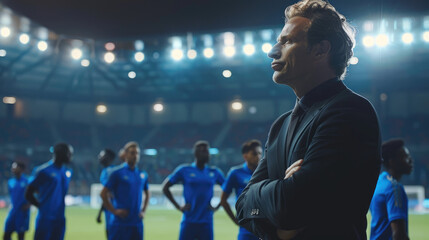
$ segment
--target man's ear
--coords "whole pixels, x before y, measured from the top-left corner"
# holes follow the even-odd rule
[[[316,61],[324,60],[329,58],[330,48],[331,50],[331,45],[329,41],[325,40],[322,41],[314,45],[312,50]]]

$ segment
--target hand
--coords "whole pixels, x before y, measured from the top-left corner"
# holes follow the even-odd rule
[[[102,224],[101,216],[97,216],[96,221],[96,222],[100,224],[101,222]]]
[[[144,211],[140,211],[139,215],[140,219],[143,219],[145,216],[145,212]]]
[[[284,179],[286,179],[290,177],[301,168],[301,166],[304,160],[302,159],[299,160],[294,163],[285,171],[285,175]]]
[[[184,206],[180,207],[179,211],[180,210],[182,212],[184,212],[190,210],[191,206],[190,204],[185,204]]]
[[[297,235],[298,231],[299,230],[287,230],[277,229],[277,235],[279,239],[284,240],[288,240],[292,239]]]
[[[124,209],[114,209],[116,210],[112,213],[116,216],[121,217],[119,218],[124,218],[128,216],[128,210]]]

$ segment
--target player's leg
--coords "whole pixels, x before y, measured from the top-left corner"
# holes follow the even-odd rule
[[[14,213],[13,215],[10,211],[6,219],[5,223],[3,239],[6,240],[10,240],[11,238],[12,233],[16,230],[15,223],[15,218]]]
[[[25,238],[25,232],[21,232],[17,233],[18,235],[18,239],[20,240],[24,240]]]
[[[198,235],[197,239],[200,240],[213,240],[214,236],[213,229],[213,223],[200,223],[202,224],[197,224],[199,225],[195,228]]]
[[[65,232],[66,220],[64,219],[57,219],[59,220],[49,221],[51,222],[51,226],[53,226],[52,230],[52,234],[50,240],[63,240],[64,238]]]
[[[179,240],[193,240],[197,237],[196,233],[196,229],[197,227],[193,225],[195,224],[182,222],[181,224],[179,236]]]
[[[37,218],[39,219],[36,220],[36,224],[34,236],[34,240],[49,240],[51,236],[51,233],[53,226],[51,226],[51,221]]]
[[[5,231],[3,236],[3,240],[11,240],[11,238],[12,232],[10,231]]]

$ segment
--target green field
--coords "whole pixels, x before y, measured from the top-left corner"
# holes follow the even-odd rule
[[[67,240],[75,240],[80,239],[87,240],[101,240],[105,239],[104,230],[104,225],[95,223],[96,210],[90,208],[80,207],[68,207],[66,211],[67,220],[66,237]],[[173,240],[178,239],[178,234],[181,217],[180,212],[174,210],[160,209],[149,209],[144,221],[145,229],[145,240]],[[214,227],[216,240],[232,240],[236,239],[238,229],[227,216],[223,209],[215,213]],[[423,240],[428,239],[429,233],[429,215],[410,215],[409,223],[410,237],[414,240]],[[7,210],[1,208],[0,213],[0,223],[1,227],[0,234],[3,235],[3,228]],[[32,239],[34,228],[34,218],[36,214],[35,211],[32,215],[32,220],[29,233],[27,233],[27,239]]]

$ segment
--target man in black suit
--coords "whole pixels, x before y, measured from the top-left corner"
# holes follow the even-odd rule
[[[304,0],[286,8],[286,23],[276,43],[268,55],[272,59],[273,77],[274,82],[291,86],[297,97],[295,108],[279,117],[273,124],[269,133],[264,155],[249,183],[237,201],[236,206],[239,224],[263,239],[366,239],[366,215],[375,187],[380,168],[380,136],[378,122],[375,111],[369,102],[346,87],[342,82],[349,60],[353,56],[354,38],[354,30],[339,13],[328,3],[321,0]]]

